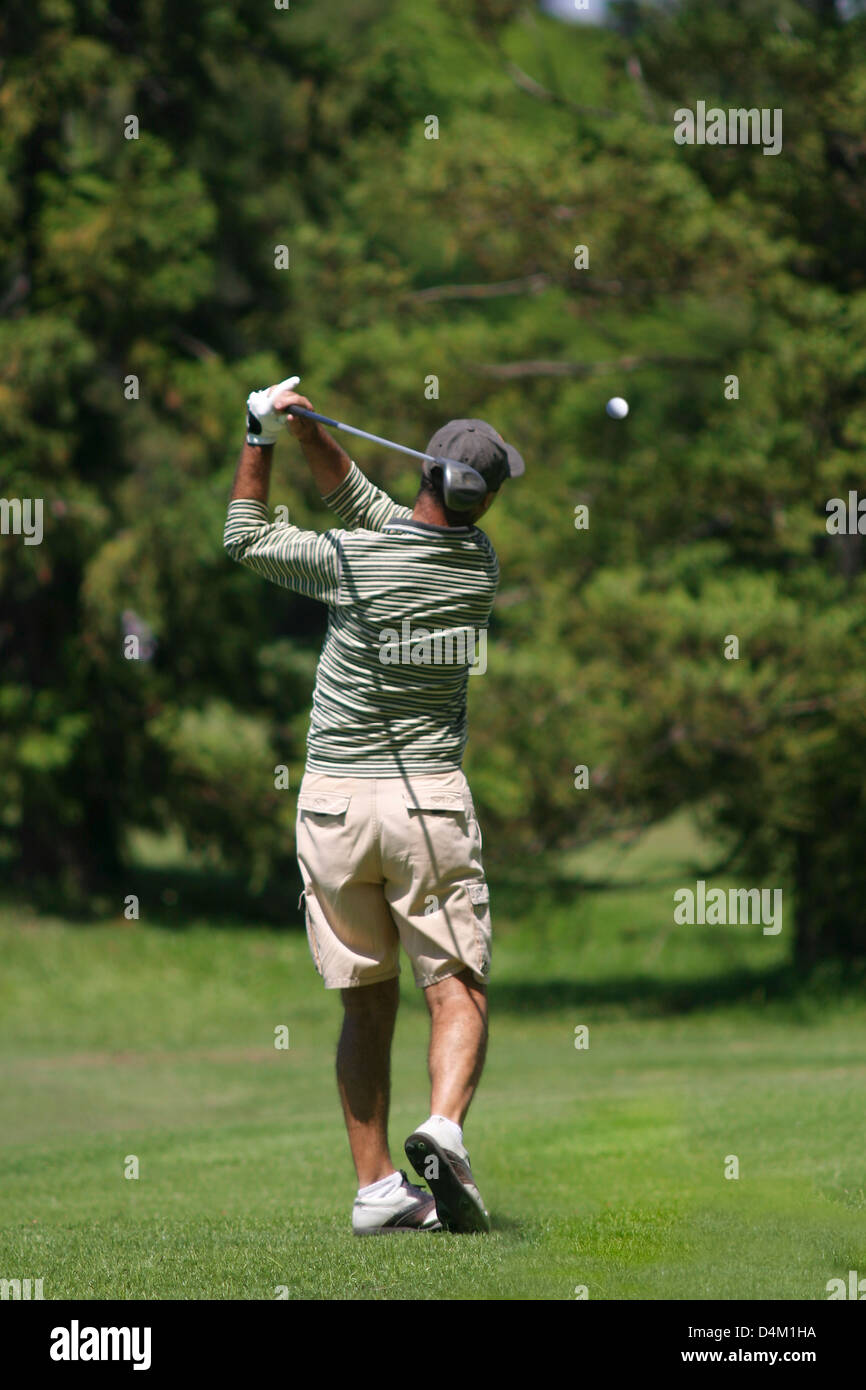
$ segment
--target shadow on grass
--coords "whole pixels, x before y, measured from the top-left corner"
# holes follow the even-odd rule
[[[833,960],[804,971],[789,962],[763,971],[736,969],[678,982],[645,974],[621,975],[592,980],[544,979],[490,981],[491,1008],[498,1013],[534,1015],[595,1007],[627,1012],[631,1018],[681,1015],[739,1004],[757,1007],[772,1001],[787,1002],[800,1017],[813,1014],[816,1003],[854,995],[862,998],[866,984],[866,962]],[[284,873],[254,892],[243,875],[197,868],[150,868],[131,865],[111,886],[103,886],[85,902],[64,895],[53,882],[28,883],[25,889],[6,882],[0,891],[0,907],[40,911],[78,925],[109,924],[123,919],[125,901],[131,893],[139,899],[139,920],[155,927],[181,932],[192,925],[236,929],[247,924],[277,930],[304,931],[304,915],[298,899],[303,885],[296,864],[291,860]],[[611,886],[578,884],[572,880],[545,884],[551,901]],[[519,902],[513,897],[508,905],[515,916],[530,916],[540,908],[529,887]]]
[[[303,910],[298,905],[303,882],[294,857],[265,885],[253,891],[247,876],[222,868],[130,865],[84,892],[52,878],[22,880],[10,871],[10,866],[0,864],[0,908],[30,906],[45,914],[65,919],[77,925],[102,921],[122,915],[126,898],[132,893],[139,898],[141,919],[158,926],[180,930],[194,922],[223,926],[252,925],[279,928],[304,928]],[[607,883],[559,881],[549,876],[537,883],[506,874],[501,883],[515,917],[529,916],[538,912],[543,890],[552,905],[573,901],[578,894],[606,891],[615,887]],[[497,876],[494,890],[499,891],[501,879]]]
[[[540,909],[548,910],[570,905],[587,895],[617,895],[678,886],[694,878],[713,878],[714,868],[697,865],[678,867],[648,875],[641,875],[628,878],[597,878],[559,875],[547,869],[541,857],[535,864],[525,870],[499,862],[487,866],[487,876],[499,902],[508,902],[509,914],[518,917],[536,915]]]
[[[198,865],[165,867],[131,864],[85,889],[70,879],[24,877],[19,868],[0,860],[0,907],[34,907],[39,911],[77,924],[102,920],[122,914],[125,900],[132,893],[140,899],[142,917],[155,924],[182,930],[186,919],[211,921],[215,926],[245,923],[278,927],[302,927],[304,918],[297,905],[303,883],[295,859],[287,859],[270,881],[254,891],[246,875],[222,868],[206,869]],[[516,918],[536,917],[540,911],[568,904],[588,894],[620,893],[679,881],[679,877],[625,883],[557,876],[536,863],[530,867],[496,864],[488,874],[497,901],[509,902],[509,914]]]
[[[220,871],[208,872],[201,869],[130,867],[110,883],[103,884],[86,896],[66,892],[54,881],[32,881],[25,885],[5,885],[0,896],[0,907],[20,908],[26,905],[77,925],[94,924],[123,917],[126,899],[133,894],[139,901],[139,919],[150,925],[180,931],[193,924],[205,923],[216,928],[246,925],[296,929],[304,928],[303,913],[298,904],[302,883],[296,864],[289,865],[284,877],[270,881],[254,892],[245,876]]]
[[[772,1002],[789,1003],[795,1011],[813,1011],[816,1004],[849,995],[862,998],[866,979],[866,966],[840,962],[831,962],[805,973],[789,963],[764,971],[734,970],[685,981],[668,981],[643,975],[620,976],[590,981],[556,980],[490,983],[491,1011],[503,1013],[534,1014],[607,1006],[627,1010],[631,1017],[652,1017],[699,1012],[740,1004],[756,1007]]]
[[[491,1233],[504,1236],[516,1241],[524,1241],[537,1240],[539,1233],[538,1224],[525,1219],[515,1219],[494,1210],[490,1213],[491,1225]]]

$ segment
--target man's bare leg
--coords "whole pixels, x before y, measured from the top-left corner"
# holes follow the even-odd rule
[[[487,1044],[487,987],[477,983],[469,969],[426,988],[425,995],[431,1018],[429,1065],[431,1084],[431,1115],[440,1115],[462,1126],[483,1069]]]
[[[390,1095],[390,1054],[399,999],[399,981],[395,978],[381,983],[341,990],[344,1018],[337,1051],[337,1080],[351,1149],[360,1188],[366,1187],[395,1172],[388,1145],[387,1135]]]
[[[487,1040],[487,999],[485,986],[477,984],[469,969],[425,989],[431,1020],[429,1063],[431,1083],[431,1116],[405,1140],[405,1152],[417,1174],[424,1177],[434,1195],[438,1217],[445,1231],[476,1232],[490,1230],[490,1219],[474,1180],[461,1129],[483,1069]]]

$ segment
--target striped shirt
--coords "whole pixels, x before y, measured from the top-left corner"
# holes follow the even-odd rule
[[[383,777],[453,770],[461,766],[467,736],[466,703],[470,664],[483,671],[475,649],[486,655],[486,633],[498,580],[498,560],[489,539],[474,526],[442,527],[413,521],[410,512],[373,485],[354,464],[344,482],[324,499],[347,528],[320,533],[271,522],[266,504],[238,498],[229,505],[223,544],[230,556],[273,582],[328,604],[328,629],[317,670],[307,748],[307,770],[336,775]]]

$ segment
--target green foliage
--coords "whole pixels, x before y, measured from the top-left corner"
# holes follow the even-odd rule
[[[130,827],[165,825],[262,879],[291,853],[289,798],[273,790],[273,766],[302,767],[305,717],[324,618],[312,605],[231,567],[220,548],[223,509],[247,391],[296,369],[317,406],[420,446],[443,418],[483,415],[525,452],[531,478],[507,490],[488,518],[504,576],[468,761],[492,859],[550,862],[612,828],[638,830],[681,806],[700,806],[744,873],[772,873],[797,890],[801,952],[866,953],[859,846],[866,824],[859,768],[864,745],[862,537],[827,535],[825,503],[861,485],[866,438],[863,127],[866,110],[865,21],[799,2],[628,7],[619,31],[565,25],[504,1],[420,8],[403,0],[271,10],[245,0],[188,8],[157,0],[137,12],[110,0],[42,3],[7,12],[0,157],[0,378],[4,495],[45,499],[44,544],[0,543],[4,834],[24,870],[82,887],[119,863]],[[784,151],[675,144],[673,111],[696,103],[783,108]],[[292,445],[280,445],[274,497],[305,525],[328,524]],[[379,481],[408,498],[413,480],[403,463],[368,450],[357,456]],[[121,639],[132,622],[150,634],[152,659],[126,661]],[[629,397],[629,419],[612,424],[602,406],[613,393]],[[291,270],[274,270],[274,246],[290,247]],[[591,767],[591,791],[574,789],[577,764]],[[739,660],[724,659],[727,635],[739,637]],[[140,139],[123,138],[128,116],[138,116]],[[589,507],[589,529],[573,526],[578,504]],[[590,248],[588,269],[573,266],[578,245]]]
[[[170,707],[148,722],[147,734],[165,761],[170,798],[164,809],[165,822],[175,821],[184,827],[192,850],[220,846],[228,863],[251,872],[253,887],[260,887],[272,865],[284,862],[291,835],[291,819],[284,794],[275,788],[275,768],[268,768],[269,740],[263,720],[240,714],[227,701],[211,700],[202,709]]]

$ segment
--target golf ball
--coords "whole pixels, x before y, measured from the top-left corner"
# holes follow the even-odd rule
[[[606,411],[609,417],[619,420],[624,419],[627,415],[629,411],[629,406],[627,401],[619,396],[609,399],[606,405]]]

